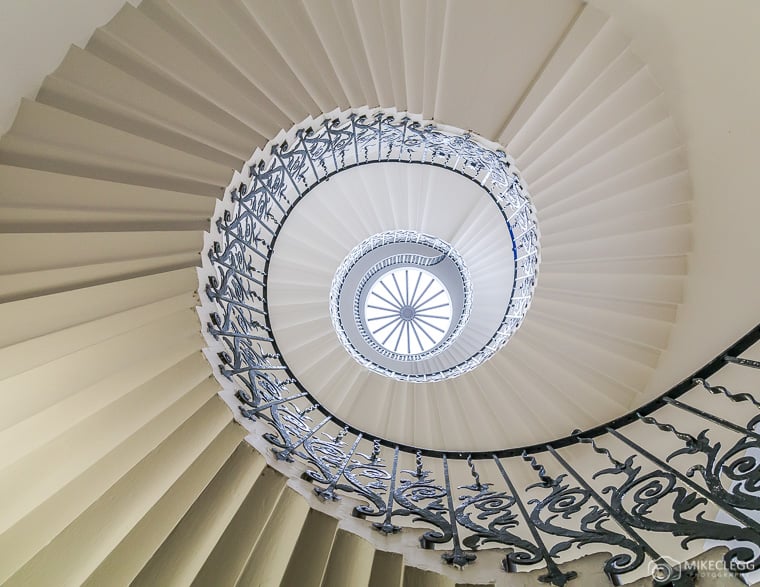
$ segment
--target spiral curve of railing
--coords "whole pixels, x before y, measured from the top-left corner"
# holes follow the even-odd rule
[[[301,463],[316,495],[327,502],[345,496],[360,500],[353,515],[367,519],[378,532],[391,535],[411,526],[422,528],[420,547],[441,550],[444,562],[460,567],[476,562],[479,549],[504,548],[503,570],[544,568],[541,581],[562,587],[577,575],[559,566],[586,552],[609,552],[603,568],[616,585],[647,564],[656,566],[655,585],[693,585],[694,577],[677,567],[678,552],[687,553],[695,540],[725,545],[724,565],[740,578],[760,567],[760,399],[753,394],[711,382],[728,369],[744,381],[759,373],[760,362],[742,356],[760,340],[760,325],[674,387],[647,404],[604,425],[541,444],[482,452],[444,452],[404,445],[360,431],[329,412],[296,380],[281,356],[267,316],[266,281],[268,264],[279,229],[295,203],[281,196],[286,183],[304,198],[309,188],[344,168],[377,160],[440,165],[493,189],[517,244],[514,300],[497,332],[492,348],[500,348],[517,328],[527,309],[539,262],[537,226],[518,176],[511,172],[509,158],[479,146],[466,135],[440,142],[446,131],[386,110],[322,117],[274,139],[268,166],[251,164],[243,174],[237,174],[215,214],[211,233],[206,239],[201,279],[199,311],[207,344],[206,353],[224,390],[223,395],[256,434],[266,439],[276,460]],[[469,369],[488,357],[474,357]],[[261,160],[262,153],[255,153],[252,162]]]

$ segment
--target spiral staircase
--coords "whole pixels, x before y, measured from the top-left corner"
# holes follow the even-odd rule
[[[442,207],[432,195],[443,190],[424,169],[401,182],[382,168],[332,192],[330,199],[305,198],[288,218],[272,269],[269,303],[272,325],[290,369],[326,410],[354,429],[407,447],[446,452],[480,452],[534,446],[603,424],[641,407],[714,357],[756,324],[753,270],[735,271],[757,259],[758,240],[746,232],[759,211],[743,181],[752,170],[751,160],[729,167],[690,120],[702,117],[683,79],[663,77],[683,58],[676,52],[660,64],[668,40],[680,48],[715,15],[699,7],[665,38],[646,22],[677,23],[679,7],[607,2],[312,0],[273,3],[265,0],[143,0],[138,7],[128,3],[81,48],[72,46],[33,100],[23,100],[13,125],[0,141],[0,201],[3,244],[0,365],[0,583],[10,585],[431,585],[533,585],[543,571],[505,573],[500,548],[479,550],[477,564],[458,569],[444,564],[439,552],[418,548],[422,526],[384,535],[351,513],[361,501],[347,494],[340,501],[320,500],[303,476],[305,464],[278,459],[220,382],[204,333],[202,258],[226,187],[241,179],[250,155],[293,127],[332,112],[381,107],[467,130],[505,147],[531,194],[541,231],[541,265],[531,308],[509,344],[472,373],[438,383],[404,383],[366,372],[339,344],[327,311],[330,282],[342,258],[366,236],[395,228],[432,230],[474,259],[473,274],[497,264],[487,208]],[[563,569],[574,557],[578,585],[609,585],[599,554],[576,549],[561,561]],[[646,567],[624,579],[647,585]],[[704,556],[702,542],[679,559]],[[760,347],[750,345],[743,356],[760,360]],[[733,131],[751,134],[755,121]],[[727,380],[751,386],[732,372]],[[713,190],[726,187],[723,203]]]

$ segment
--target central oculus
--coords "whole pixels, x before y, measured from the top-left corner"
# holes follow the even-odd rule
[[[369,289],[364,303],[363,316],[373,342],[388,351],[408,355],[421,354],[439,346],[450,326],[452,317],[452,309],[451,298],[445,285],[433,274],[425,270],[412,267],[393,268],[379,276]]]
[[[436,237],[410,230],[397,230],[376,234],[357,245],[341,263],[332,282],[330,304],[330,312],[333,325],[344,348],[360,363],[371,370],[392,377],[397,373],[408,379],[408,368],[399,367],[399,363],[422,361],[435,356],[451,346],[467,324],[472,303],[472,288],[469,273],[461,256],[450,244]]]

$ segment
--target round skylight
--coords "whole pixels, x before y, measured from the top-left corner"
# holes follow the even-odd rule
[[[370,335],[374,341],[388,351],[405,355],[421,355],[438,346],[444,339],[450,328],[452,317],[452,303],[450,294],[441,280],[428,271],[412,267],[404,267],[391,270],[381,274],[370,287],[363,306],[364,316]]]
[[[472,286],[469,272],[461,256],[449,243],[429,235],[410,230],[396,230],[376,234],[356,246],[343,261],[334,277],[331,290],[330,311],[334,328],[344,348],[360,363],[371,370],[386,376],[409,381],[424,380],[439,368],[428,363],[454,344],[468,322],[472,304]]]

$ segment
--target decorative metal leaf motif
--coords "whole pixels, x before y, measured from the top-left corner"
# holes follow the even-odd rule
[[[595,446],[593,450],[608,457],[612,465],[593,476],[616,481],[597,493],[575,472],[551,478],[533,456],[527,459],[540,481],[524,489],[540,496],[524,504],[504,469],[503,478],[482,482],[472,460],[493,459],[501,466],[498,455],[482,454],[470,461],[473,481],[450,482],[446,455],[429,456],[444,464],[444,483],[435,481],[418,453],[414,470],[397,471],[399,447],[388,446],[334,421],[296,381],[277,352],[267,318],[265,284],[274,239],[295,204],[310,189],[346,168],[383,161],[432,165],[452,170],[483,186],[511,222],[516,248],[515,301],[489,345],[498,349],[518,326],[535,283],[539,258],[537,224],[523,186],[505,153],[485,146],[474,136],[380,109],[365,113],[340,113],[305,124],[254,155],[243,174],[237,174],[216,212],[204,255],[204,281],[198,291],[203,301],[205,333],[217,378],[238,399],[241,416],[256,423],[277,459],[301,461],[318,495],[329,501],[345,493],[363,500],[354,510],[357,516],[377,519],[373,526],[389,535],[401,531],[401,519],[417,521],[429,526],[421,538],[423,547],[452,546],[443,556],[446,562],[462,566],[476,559],[473,550],[492,544],[513,549],[504,559],[505,569],[542,564],[547,568],[540,580],[561,586],[576,576],[557,567],[556,558],[573,547],[612,546],[625,550],[608,559],[604,569],[612,575],[633,571],[655,555],[635,530],[670,534],[681,539],[682,546],[702,537],[731,545],[724,559],[741,573],[760,563],[760,528],[744,511],[760,509],[760,437],[754,430],[760,416],[743,427],[714,418],[709,426],[729,427],[740,435],[730,447],[711,440],[711,427],[693,436],[647,415],[636,425],[652,425],[679,438],[684,445],[661,461],[635,448],[622,462]],[[706,383],[704,374],[694,381],[718,399],[725,398],[741,406],[760,406],[754,396]],[[708,505],[728,512],[738,523],[719,522],[708,518]],[[759,362],[738,357],[739,351],[723,359],[756,372]],[[633,463],[638,457],[655,465],[649,473]],[[686,456],[702,459],[687,469],[683,464]],[[372,451],[360,447],[371,440]],[[469,534],[459,541],[459,530]]]

